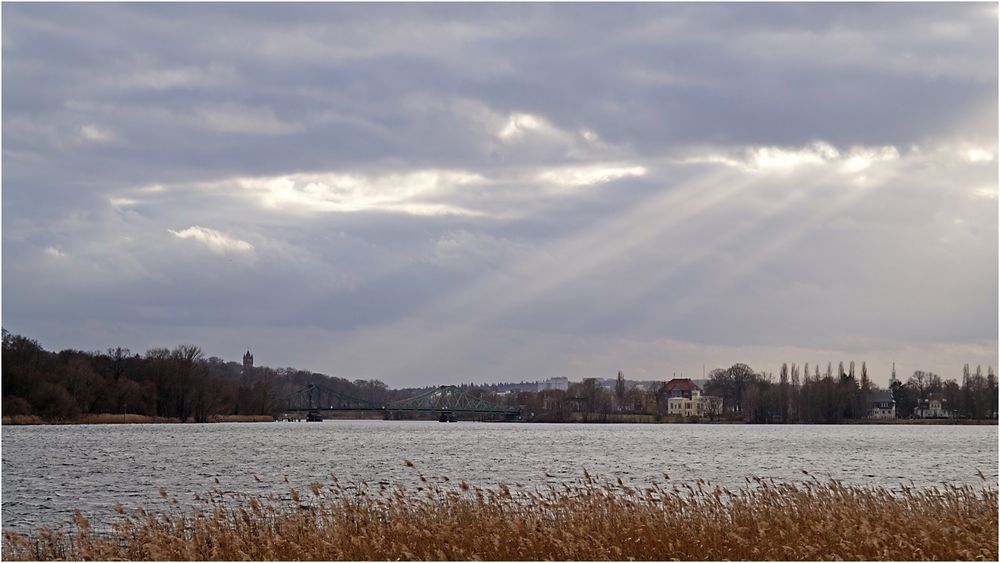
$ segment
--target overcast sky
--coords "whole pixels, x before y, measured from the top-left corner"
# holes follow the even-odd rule
[[[893,360],[904,379],[917,368],[959,378],[963,363],[997,365],[998,312],[997,151],[997,4],[531,5],[3,4],[2,321],[5,329],[35,338],[48,349],[153,348],[193,342],[209,355],[237,361],[249,346],[260,365],[292,366],[353,379],[379,378],[392,386],[615,376],[660,380],[741,362],[775,374],[783,363],[866,362],[875,382],[886,383]]]

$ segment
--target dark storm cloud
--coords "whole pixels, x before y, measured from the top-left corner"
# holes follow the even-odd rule
[[[996,363],[996,235],[997,11],[988,4],[570,5],[141,4],[8,4],[3,7],[3,324],[55,346],[100,347],[121,343],[137,348],[197,340],[214,354],[230,357],[251,340],[272,363],[385,378],[394,384],[472,378],[488,379],[601,374],[619,364],[648,375],[738,359],[818,361],[859,354],[883,363],[904,349],[933,369],[955,369],[965,361]]]

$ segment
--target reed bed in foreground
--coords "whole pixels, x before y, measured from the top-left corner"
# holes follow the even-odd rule
[[[743,489],[732,491],[699,482],[693,485],[652,484],[642,488],[598,481],[586,474],[579,482],[539,489],[501,486],[494,491],[421,475],[421,486],[413,487],[340,483],[333,475],[328,485],[313,484],[308,491],[291,490],[289,496],[258,498],[212,490],[195,508],[173,512],[122,514],[110,533],[95,533],[87,520],[77,513],[74,531],[59,533],[43,530],[27,535],[4,533],[4,559],[251,560],[828,560],[998,560],[997,488],[976,488],[970,486],[893,491],[877,487],[857,487],[809,479],[799,484],[779,484],[751,478]]]

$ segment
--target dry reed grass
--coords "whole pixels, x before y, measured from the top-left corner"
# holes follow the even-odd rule
[[[242,423],[247,422],[274,422],[274,417],[267,415],[213,415],[208,418],[208,422],[216,423],[219,422],[238,422]]]
[[[102,413],[98,414],[90,414],[74,419],[49,421],[34,415],[15,415],[2,417],[2,424],[9,425],[83,424],[178,424],[182,421],[178,418],[159,417],[135,414],[121,414]],[[221,422],[274,422],[274,417],[267,415],[214,415],[208,418],[208,422],[214,423]],[[194,420],[189,420],[188,423],[194,423]]]
[[[118,414],[102,413],[100,414],[89,414],[73,419],[49,420],[41,418],[35,415],[15,415],[2,417],[2,424],[7,425],[66,425],[89,424],[136,424],[159,423],[180,423],[179,418],[169,418],[132,414]]]
[[[191,512],[122,514],[110,533],[96,534],[83,516],[77,513],[73,532],[61,533],[44,530],[28,535],[4,533],[4,559],[190,560],[672,560],[998,560],[997,488],[952,487],[893,491],[877,487],[857,487],[810,479],[798,484],[777,484],[754,478],[737,492],[699,482],[694,485],[653,484],[643,488],[597,481],[586,474],[579,482],[540,489],[500,486],[496,491],[423,475],[417,488],[341,484],[333,475],[328,485],[313,484],[307,492],[292,490],[287,497],[256,498],[213,490]]]
[[[0,421],[3,425],[30,425],[45,424],[45,421],[41,418],[35,415],[13,415],[9,416],[1,416]]]
[[[92,414],[84,415],[81,418],[68,423],[75,424],[134,424],[157,423],[178,423],[181,421],[176,418],[168,418],[134,414],[117,414],[104,413],[100,414]]]

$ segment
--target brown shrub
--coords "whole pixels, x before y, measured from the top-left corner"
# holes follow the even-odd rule
[[[997,560],[997,488],[954,487],[893,491],[884,488],[845,486],[835,481],[780,484],[750,478],[746,487],[733,491],[700,481],[693,485],[652,485],[642,488],[598,482],[587,474],[580,482],[544,488],[506,487],[486,489],[426,477],[416,488],[340,484],[334,477],[329,485],[314,484],[305,492],[292,492],[286,497],[257,498],[213,490],[190,512],[149,513],[142,510],[120,518],[110,533],[96,534],[82,515],[75,515],[73,531],[62,534],[43,529],[31,534],[5,533],[3,554],[6,559],[193,560],[540,560],[821,560]]]
[[[5,418],[8,416],[31,415],[32,411],[30,403],[22,397],[9,395],[2,398],[2,410],[5,414]]]

